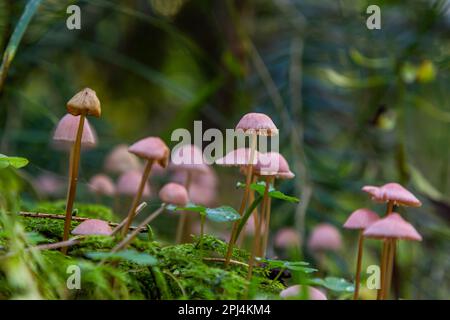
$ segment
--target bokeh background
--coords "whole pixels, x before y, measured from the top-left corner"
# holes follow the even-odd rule
[[[233,128],[243,114],[253,111],[268,113],[280,130],[280,151],[288,160],[297,178],[280,184],[280,189],[301,199],[300,205],[273,202],[272,234],[284,226],[294,227],[301,236],[304,259],[315,260],[306,247],[307,238],[314,226],[325,221],[342,230],[344,244],[341,250],[327,256],[324,265],[327,273],[352,279],[357,234],[340,228],[347,216],[358,207],[369,207],[382,214],[383,205],[374,205],[360,188],[367,184],[378,185],[393,181],[399,182],[416,194],[424,204],[421,208],[399,209],[424,237],[423,243],[401,243],[395,270],[396,276],[395,290],[398,297],[414,299],[448,299],[450,295],[449,259],[450,182],[450,1],[403,1],[223,0],[129,0],[117,1],[95,0],[85,1],[43,0],[25,33],[0,92],[0,153],[27,157],[31,164],[21,172],[23,204],[46,198],[32,185],[38,175],[52,173],[65,183],[68,155],[51,147],[51,138],[55,125],[64,114],[66,101],[83,87],[92,87],[102,101],[102,119],[89,119],[99,138],[98,148],[83,153],[80,175],[81,189],[78,195],[79,201],[93,201],[86,187],[91,176],[103,171],[103,161],[110,150],[119,143],[129,144],[148,135],[160,135],[171,147],[170,134],[174,128],[192,128],[194,120],[203,120],[203,128]],[[0,47],[3,51],[26,3],[22,0],[2,0],[0,4]],[[232,169],[214,167],[218,182],[215,203],[238,206],[239,196],[233,185],[242,177]],[[66,7],[75,3],[81,7],[81,30],[68,30]],[[381,7],[381,30],[368,30],[366,9],[372,3]],[[378,242],[368,240],[365,266],[377,262],[379,249]],[[160,221],[161,233],[170,233],[171,224],[165,228]]]

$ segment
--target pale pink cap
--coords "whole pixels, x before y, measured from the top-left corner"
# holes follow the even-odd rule
[[[58,149],[66,150],[70,150],[74,142],[75,142],[80,120],[80,116],[74,116],[70,114],[65,114],[67,115],[63,116],[57,125],[53,137],[53,141],[54,146]],[[86,118],[84,123],[82,136],[81,141],[81,146],[86,149],[95,147],[97,143],[96,133],[91,127],[87,118]]]
[[[202,150],[195,145],[186,144],[172,149],[171,162],[170,166],[176,170],[183,170],[190,171],[196,173],[206,173],[208,169],[206,168],[208,167],[204,160]]]
[[[379,216],[373,211],[366,208],[362,208],[353,212],[348,218],[343,227],[349,229],[365,229],[375,222],[379,220]]]
[[[142,178],[142,172],[136,170],[132,170],[122,174],[119,178],[116,186],[116,190],[117,194],[125,195],[130,196],[134,196],[138,191],[139,186]],[[142,197],[150,197],[150,187],[147,181],[143,191]]]
[[[113,182],[109,177],[104,174],[97,174],[90,179],[88,186],[90,192],[101,195],[112,196],[115,194],[115,186]]]
[[[233,150],[228,153],[223,157],[216,160],[215,162],[217,165],[226,166],[239,166],[248,165],[250,164],[251,150],[252,149],[246,148],[239,148],[235,150]],[[251,164],[254,165],[258,164],[257,163],[258,157],[258,152],[259,151],[255,150],[253,160]]]
[[[374,201],[383,203],[384,202],[393,201],[397,205],[401,205],[415,207],[420,207],[422,204],[414,195],[398,183],[389,183],[380,187],[372,186],[365,186],[361,189],[365,192],[369,193]]]
[[[295,177],[295,174],[291,172],[288,164],[286,160],[282,155],[277,152],[269,152],[267,153],[259,153],[258,162],[253,168],[253,172],[257,175],[264,176],[273,176],[280,179],[291,179]]]
[[[58,178],[59,177],[54,174],[50,173],[46,173],[39,175],[34,181],[34,186],[37,190],[39,192],[46,195],[57,195],[61,194],[64,188],[64,184],[62,180]]]
[[[108,223],[105,221],[97,219],[90,219],[84,221],[77,226],[72,232],[72,234],[77,235],[110,235],[112,232],[112,230]]]
[[[104,166],[106,171],[109,172],[119,174],[132,170],[141,170],[142,166],[138,158],[134,155],[128,152],[128,146],[124,144],[120,144],[113,148],[113,149],[106,157]]]
[[[364,231],[364,236],[372,238],[389,238],[410,240],[421,241],[422,237],[413,226],[402,218],[399,214],[394,212],[374,223],[368,228]]]
[[[159,195],[160,199],[165,203],[171,204],[179,206],[186,206],[186,205],[189,201],[189,199],[187,191],[185,187],[179,184],[175,183],[168,183],[160,190]]]
[[[308,245],[309,248],[314,251],[338,251],[342,245],[342,241],[340,233],[336,227],[326,223],[317,225],[313,230],[309,238]]]
[[[242,130],[246,133],[250,134],[255,132],[257,135],[272,136],[278,134],[278,130],[273,122],[270,117],[262,113],[246,113],[240,120],[236,127],[236,130]]]
[[[145,159],[157,161],[161,166],[165,168],[167,166],[169,157],[170,151],[166,144],[165,144],[163,140],[158,137],[148,137],[138,141],[129,147],[128,150],[129,152],[138,156]]]
[[[282,229],[281,229],[276,233],[274,242],[276,247],[281,248],[286,248],[299,247],[300,245],[300,238],[299,234],[296,229],[290,228],[284,228]]]
[[[294,285],[285,289],[280,292],[280,297],[284,299],[293,298],[299,297],[301,291],[301,286],[299,285]],[[327,300],[327,298],[325,294],[321,291],[313,287],[308,286],[309,301],[310,300]]]

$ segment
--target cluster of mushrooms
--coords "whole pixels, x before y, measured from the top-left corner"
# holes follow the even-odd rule
[[[97,196],[109,196],[126,195],[132,198],[126,217],[112,229],[111,223],[97,219],[87,219],[71,230],[72,211],[76,194],[81,150],[95,146],[96,136],[88,121],[87,116],[99,117],[101,113],[100,101],[93,90],[86,88],[75,95],[67,104],[68,113],[60,121],[56,128],[53,139],[57,147],[70,151],[69,180],[66,203],[65,222],[62,243],[70,241],[69,234],[75,235],[76,239],[88,235],[98,235],[117,236],[120,241],[111,251],[115,252],[124,249],[132,242],[134,238],[170,204],[179,207],[185,207],[190,203],[208,205],[214,201],[213,191],[217,182],[211,167],[205,163],[201,149],[194,145],[184,145],[171,153],[167,145],[158,137],[146,137],[130,146],[118,145],[105,160],[105,169],[118,175],[117,185],[105,174],[99,174],[92,177],[89,183],[90,191]],[[234,247],[242,243],[246,232],[253,235],[251,255],[249,262],[248,275],[250,280],[258,258],[265,258],[268,244],[271,209],[271,198],[269,194],[277,179],[290,179],[295,178],[285,158],[278,152],[258,152],[258,137],[278,135],[278,129],[268,115],[260,113],[248,113],[241,118],[235,129],[251,137],[249,147],[235,149],[214,162],[220,166],[237,167],[245,179],[241,203],[238,212],[242,219],[247,211],[251,213],[243,232],[239,220],[234,222],[224,260],[225,268],[229,265]],[[368,186],[363,188],[376,202],[387,202],[386,218],[379,219],[378,215],[369,209],[359,209],[350,216],[345,224],[345,228],[360,230],[356,277],[355,300],[358,297],[364,236],[383,239],[383,250],[381,262],[381,287],[378,294],[379,299],[387,298],[389,292],[396,241],[400,239],[422,240],[416,230],[397,213],[393,212],[394,206],[421,206],[420,200],[395,182],[379,187]],[[340,233],[333,225],[320,224],[313,230],[307,246],[315,253],[320,264],[322,254],[327,251],[338,251],[342,244]],[[159,174],[168,168],[175,171],[171,181],[163,186],[158,194],[162,204],[158,209],[144,219],[137,227],[133,227],[134,218],[147,206],[145,200],[150,194],[149,177],[153,174]],[[275,247],[285,249],[301,247],[298,232],[290,227],[279,231],[274,238]],[[195,223],[191,214],[180,214],[175,241],[182,243],[189,241]],[[302,286],[292,286],[281,292],[281,298],[299,296]],[[52,185],[52,177],[46,177],[37,182],[43,190],[61,189]],[[317,289],[308,286],[309,299],[326,299],[325,295]],[[252,186],[257,182],[264,184],[264,192],[257,203]],[[185,159],[187,155],[193,162],[173,161],[179,157]],[[66,254],[68,246],[62,246],[61,251]],[[143,167],[139,158],[145,161]]]
[[[372,210],[365,208],[358,209],[352,213],[344,224],[344,228],[359,230],[358,250],[355,282],[354,299],[357,300],[359,295],[361,266],[362,262],[364,238],[373,238],[383,240],[380,268],[381,267],[380,287],[377,294],[377,300],[388,299],[392,280],[393,268],[396,250],[396,245],[398,240],[422,241],[422,237],[412,225],[402,218],[399,213],[394,212],[394,208],[398,206],[419,207],[423,204],[409,191],[397,183],[389,183],[379,187],[375,186],[365,186],[362,190],[370,195],[372,200],[378,203],[386,203],[386,214],[382,219]]]

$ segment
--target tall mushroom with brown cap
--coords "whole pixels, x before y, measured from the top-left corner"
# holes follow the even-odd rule
[[[176,147],[172,151],[170,168],[179,174],[184,174],[184,185],[189,194],[190,192],[192,183],[195,178],[200,175],[208,174],[209,169],[204,159],[202,150],[198,146],[191,144],[186,144]],[[176,243],[188,242],[192,225],[192,218],[190,215],[182,214],[178,223],[176,237]]]
[[[422,241],[422,237],[413,226],[402,218],[398,213],[392,212],[387,216],[370,225],[364,232],[364,236],[367,237],[388,240],[390,244],[387,249],[387,262],[385,266],[385,272],[384,283],[382,283],[382,290],[381,299],[385,299],[388,298],[392,276],[393,263],[395,255],[396,241],[399,240]]]
[[[101,111],[100,102],[95,93],[92,89],[85,88],[70,99],[67,105],[67,110],[71,115],[80,117],[75,141],[71,150],[69,186],[67,196],[65,225],[64,226],[63,241],[68,240],[70,230],[73,207],[76,193],[76,188],[78,177],[79,164],[81,145],[85,121],[86,116],[90,115],[96,117],[100,117]],[[63,253],[67,253],[67,246],[61,249]]]
[[[357,300],[359,295],[360,279],[363,251],[363,244],[364,238],[363,231],[375,222],[379,220],[379,218],[377,214],[371,210],[365,208],[361,208],[353,212],[349,217],[344,224],[344,228],[351,229],[355,229],[359,230],[358,250],[357,259],[355,278],[355,286],[353,298],[355,300]]]
[[[399,184],[391,182],[379,187],[375,186],[364,186],[361,190],[370,194],[373,201],[380,203],[387,203],[386,215],[389,215],[393,212],[394,206],[403,206],[420,207],[422,204],[412,193]],[[392,239],[383,239],[383,247],[381,257],[381,282],[382,286],[378,292],[377,299],[382,299],[385,292],[383,285],[385,284],[387,265],[389,257],[389,253],[392,249],[394,242]]]
[[[142,194],[147,183],[152,166],[155,161],[165,168],[167,165],[170,151],[166,144],[158,137],[149,137],[138,141],[129,147],[129,152],[147,160],[138,189],[128,213],[128,219],[122,230],[123,237],[128,231],[134,217],[135,211],[141,200]]]

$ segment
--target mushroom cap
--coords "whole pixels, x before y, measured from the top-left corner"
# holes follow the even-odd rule
[[[340,233],[337,228],[327,223],[317,225],[313,230],[309,238],[308,242],[308,246],[311,250],[316,251],[338,251],[342,245],[342,241]]]
[[[189,198],[188,193],[185,187],[179,184],[171,182],[164,185],[162,189],[160,190],[159,195],[160,199],[165,203],[171,204],[179,206],[186,206],[189,201]]]
[[[236,130],[242,130],[248,134],[256,133],[258,135],[269,136],[278,135],[278,130],[273,122],[270,117],[262,113],[247,113],[241,118],[236,127]]]
[[[264,176],[273,176],[279,179],[291,179],[295,177],[295,174],[291,172],[288,164],[286,160],[282,155],[277,152],[268,152],[266,153],[259,153],[257,164],[253,167],[253,171],[255,175]]]
[[[109,235],[112,233],[112,229],[107,222],[102,220],[96,219],[88,219],[79,224],[72,232],[72,234],[77,235]]]
[[[79,92],[72,97],[67,103],[67,112],[75,116],[83,114],[89,115],[97,117],[100,117],[101,113],[101,109],[100,102],[97,96],[95,91],[89,88],[85,88]]]
[[[223,157],[216,160],[215,162],[217,165],[226,166],[238,166],[249,165],[250,163],[251,149],[249,148],[239,148],[234,150],[233,150],[228,153]],[[256,149],[254,152],[254,158],[251,164],[256,166],[258,157],[258,152]]]
[[[97,174],[90,179],[88,186],[90,192],[95,193],[100,195],[113,196],[115,193],[115,186],[113,182],[109,177],[104,174]]]
[[[51,173],[43,173],[34,179],[33,184],[34,182],[34,186],[37,190],[39,192],[46,195],[57,195],[61,194],[64,189],[64,184],[62,180],[56,175]]]
[[[397,213],[394,212],[383,218],[374,223],[364,231],[364,236],[371,238],[382,238],[380,239],[388,238],[410,240],[421,241],[422,237],[412,225],[406,221]]]
[[[129,147],[128,150],[129,152],[138,156],[139,157],[150,160],[153,160],[157,162],[164,168],[167,166],[169,157],[170,151],[166,144],[165,144],[163,140],[158,137],[148,137],[138,141]]]
[[[280,297],[284,299],[293,298],[299,297],[301,288],[303,288],[299,285],[294,285],[285,289],[280,292]],[[327,298],[325,294],[321,291],[313,287],[309,286],[308,287],[309,300],[327,300]]]
[[[202,174],[193,174],[191,180],[188,191],[189,197],[192,202],[196,204],[207,206],[211,206],[216,203],[218,179],[216,174],[212,167],[206,166],[206,171]],[[188,173],[187,171],[176,170],[171,176],[172,181],[183,185],[187,185],[186,184]]]
[[[281,248],[285,248],[300,247],[300,238],[298,233],[296,229],[290,228],[282,228],[276,233],[274,242],[276,247]]]
[[[113,173],[121,174],[128,171],[133,170],[138,170],[142,169],[142,166],[138,159],[135,155],[128,152],[128,146],[124,144],[120,144],[113,148],[113,149],[107,156],[105,160],[104,166],[106,171]]]
[[[79,116],[74,116],[70,114],[67,114],[61,118],[55,129],[53,137],[53,144],[55,148],[69,151],[76,139],[80,118]],[[81,141],[82,148],[86,149],[95,147],[97,143],[96,133],[91,127],[89,121],[85,119]]]
[[[362,209],[358,209],[351,214],[346,221],[343,226],[344,228],[351,229],[365,229],[375,222],[379,220],[380,219],[378,215],[373,211],[369,209],[365,208],[360,208]]]
[[[365,192],[369,193],[374,201],[382,203],[384,202],[393,201],[397,205],[401,205],[415,207],[420,207],[422,204],[413,194],[398,183],[388,183],[380,187],[372,186],[365,186],[361,189]]]
[[[122,174],[119,178],[116,187],[116,193],[119,194],[129,196],[133,196],[137,193],[142,177],[142,172],[137,170],[132,170]],[[146,181],[143,192],[142,197],[150,197],[150,187],[148,181]]]
[[[181,146],[177,147],[172,150],[171,161],[170,167],[177,170],[182,170],[189,171],[195,173],[206,173],[208,170],[208,166],[205,162],[202,151],[200,148],[195,145],[186,144]]]

